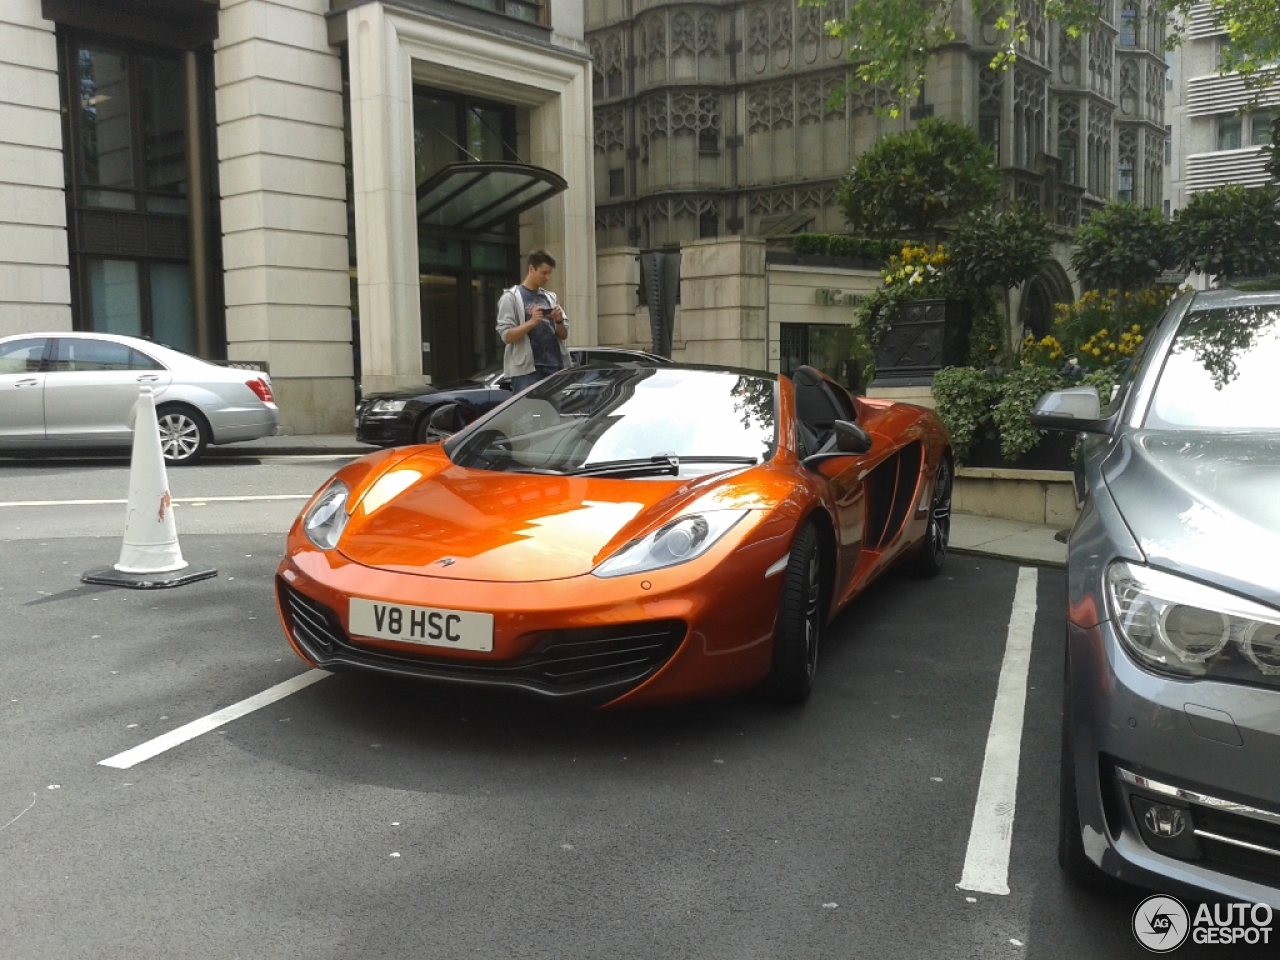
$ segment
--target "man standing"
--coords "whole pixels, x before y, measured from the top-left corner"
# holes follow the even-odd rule
[[[545,288],[550,281],[556,262],[547,252],[539,250],[529,254],[525,280],[502,294],[498,304],[497,332],[504,345],[504,375],[511,379],[513,391],[518,393],[533,384],[570,365],[570,357],[566,342],[568,334],[567,319],[554,294]]]

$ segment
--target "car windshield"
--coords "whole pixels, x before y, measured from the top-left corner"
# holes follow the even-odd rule
[[[656,367],[588,367],[566,370],[544,381],[448,442],[445,449],[453,462],[466,467],[496,470],[625,476],[691,475],[769,460],[777,449],[776,378],[729,371]]]
[[[1280,380],[1275,373],[1280,367],[1280,305],[1254,305],[1191,311],[1184,317],[1158,381],[1145,425],[1152,429],[1187,430],[1280,430]]]

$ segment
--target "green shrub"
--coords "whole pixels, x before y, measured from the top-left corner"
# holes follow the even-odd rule
[[[1001,394],[1001,378],[999,374],[968,367],[954,367],[937,371],[932,386],[936,412],[947,429],[956,461],[961,464],[967,462],[970,449],[974,442],[988,433],[992,426],[992,411]]]
[[[1028,365],[1015,368],[1004,376],[1001,386],[1001,395],[992,412],[992,421],[999,435],[1002,455],[1009,460],[1014,460],[1035,448],[1045,432],[1031,425],[1030,414],[1035,404],[1044,393],[1067,386],[1066,379],[1056,372],[1039,366]]]
[[[792,239],[792,246],[795,253],[828,256],[886,260],[898,252],[902,246],[902,241],[876,239],[839,234],[797,234]]]

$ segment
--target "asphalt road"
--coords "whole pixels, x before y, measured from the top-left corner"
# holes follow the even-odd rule
[[[1036,607],[1006,896],[959,891],[1019,568],[1012,563],[955,556],[937,581],[885,580],[831,626],[821,655],[816,693],[804,709],[783,710],[746,697],[644,713],[584,713],[520,698],[334,675],[125,770],[99,762],[306,672],[283,641],[270,590],[288,522],[339,459],[231,459],[170,472],[184,555],[219,568],[218,578],[168,591],[132,591],[80,585],[80,573],[116,560],[125,512],[124,499],[128,466],[121,461],[0,463],[0,960],[191,958],[726,958],[1091,958],[1147,957],[1129,930],[1141,890],[1097,895],[1070,887],[1055,862],[1064,586],[1061,571],[1036,570]],[[1188,944],[1175,957],[1246,957],[1244,946],[1200,952]]]

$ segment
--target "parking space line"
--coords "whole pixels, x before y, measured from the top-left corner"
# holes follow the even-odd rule
[[[276,685],[260,693],[194,721],[142,744],[99,762],[99,765],[120,769],[128,769],[163,752],[277,701],[310,685],[330,675],[327,671],[314,669]]]
[[[1015,813],[1020,752],[1030,658],[1037,606],[1037,569],[1022,566],[1019,571],[982,771],[962,876],[956,888],[983,893],[1008,896],[1008,872]]]
[[[193,503],[304,500],[309,499],[313,494],[275,494],[271,495],[250,495],[171,498],[171,503]],[[71,500],[20,501],[0,501],[0,507],[40,507],[69,505],[101,505],[126,504],[128,499],[77,499]]]

